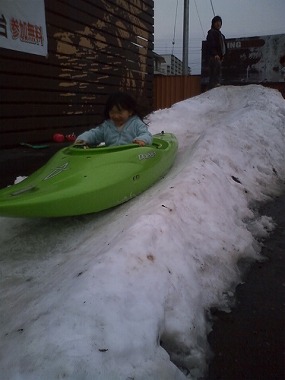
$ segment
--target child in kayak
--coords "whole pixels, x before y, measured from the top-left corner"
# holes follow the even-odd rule
[[[147,127],[138,113],[136,101],[128,94],[121,92],[119,92],[111,95],[108,99],[106,104],[104,113],[105,121],[96,127],[79,135],[74,144],[77,145],[87,145],[96,146],[104,142],[108,146],[122,145],[134,143],[143,146],[152,144],[152,136]]]

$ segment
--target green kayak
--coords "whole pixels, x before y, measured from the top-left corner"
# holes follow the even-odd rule
[[[154,136],[152,145],[143,147],[134,144],[111,147],[100,147],[84,149],[74,145],[62,149],[58,152],[42,167],[30,176],[19,183],[0,190],[0,215],[16,217],[56,217],[78,215],[98,212],[118,205],[125,202],[143,192],[161,178],[170,168],[174,161],[178,147],[178,143],[175,135],[163,132]]]

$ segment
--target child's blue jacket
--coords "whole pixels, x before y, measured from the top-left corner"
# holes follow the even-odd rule
[[[108,146],[117,145],[121,145],[130,144],[136,139],[144,141],[149,146],[152,142],[152,136],[147,127],[145,123],[137,116],[131,116],[125,124],[122,130],[119,130],[115,125],[112,120],[108,119],[98,126],[87,131],[81,134],[77,138],[77,140],[82,140],[86,141],[88,145],[96,146],[103,142]]]

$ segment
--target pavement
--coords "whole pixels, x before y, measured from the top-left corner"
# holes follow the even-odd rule
[[[71,144],[70,142],[58,143],[51,142],[51,143],[35,145],[31,146],[19,146],[12,148],[0,149],[0,188],[5,187],[14,183],[16,177],[21,176],[27,176],[33,173],[37,169],[43,165],[51,157],[60,149]]]
[[[263,206],[261,213],[272,217],[277,225],[269,239],[263,242],[262,254],[266,260],[262,262],[257,262],[253,264],[245,275],[243,284],[239,285],[236,290],[236,303],[230,314],[217,310],[211,310],[214,321],[213,329],[208,338],[213,354],[209,367],[209,372],[205,380],[285,380],[285,374],[285,240],[285,186],[284,193],[273,201]],[[0,188],[13,184],[16,176],[28,176],[47,161],[55,152],[71,143],[51,143],[47,146],[33,147],[21,146],[13,148],[0,150]]]
[[[260,211],[263,215],[271,216],[277,225],[270,238],[263,242],[262,254],[266,260],[262,262],[257,262],[252,265],[243,280],[245,282],[236,288],[236,304],[230,313],[218,311],[213,312],[214,322],[213,331],[209,334],[208,339],[214,355],[209,367],[209,372],[207,380],[285,380],[285,374],[285,192],[279,197],[262,207]]]

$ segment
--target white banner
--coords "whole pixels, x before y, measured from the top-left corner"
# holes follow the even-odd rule
[[[47,38],[45,16],[45,7],[44,0],[0,0],[0,48],[4,48],[38,55],[47,56]]]

